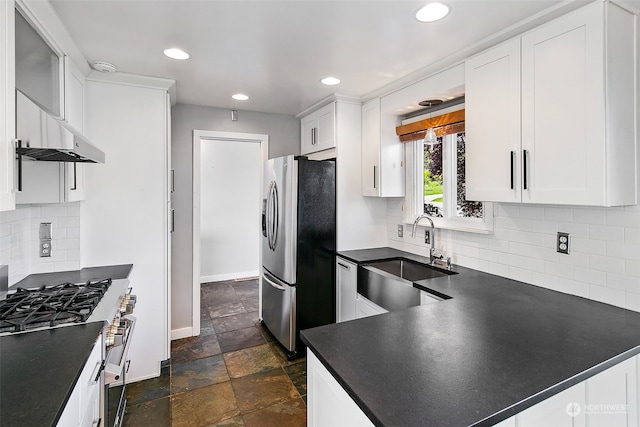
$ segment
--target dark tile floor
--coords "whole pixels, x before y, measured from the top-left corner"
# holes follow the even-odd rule
[[[201,288],[201,336],[172,341],[171,361],[162,371],[161,377],[130,384],[127,391],[128,403],[123,425],[129,427],[200,426],[259,427],[264,426],[293,427],[306,425],[306,358],[287,361],[284,352],[269,332],[258,320],[258,280],[228,281],[203,284]]]

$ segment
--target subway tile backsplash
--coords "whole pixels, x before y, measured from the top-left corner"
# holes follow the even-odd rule
[[[607,208],[587,207],[542,206],[495,203],[494,208],[494,234],[474,234],[440,229],[436,231],[436,246],[444,248],[456,264],[536,285],[634,310],[640,312],[640,206]],[[397,225],[404,221],[403,199],[389,199],[388,204],[388,230],[389,246],[426,256],[428,256],[428,246],[423,243],[423,233],[417,233],[417,238],[413,239],[406,232],[403,238],[397,237]],[[571,232],[571,252],[567,255],[557,253],[555,245],[557,231]]]
[[[12,285],[27,275],[33,273],[73,270],[80,269],[80,209],[79,202],[74,203],[39,206],[30,205],[18,206],[15,211],[0,212],[0,264],[9,264],[9,284]],[[48,222],[52,224],[52,256],[40,258],[38,253],[39,227],[41,222]]]

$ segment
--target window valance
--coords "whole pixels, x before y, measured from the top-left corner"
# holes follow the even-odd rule
[[[396,133],[399,137],[401,142],[409,142],[424,139],[427,129],[433,127],[437,137],[455,133],[464,132],[465,109],[454,111],[455,112],[448,113],[400,126],[396,126]]]

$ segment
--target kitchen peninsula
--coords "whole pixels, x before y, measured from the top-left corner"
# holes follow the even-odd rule
[[[557,393],[569,393],[562,396],[560,418],[537,418],[538,422],[571,423],[571,416],[564,410],[568,404],[584,399],[586,380],[598,374],[616,371],[615,386],[622,385],[629,401],[591,401],[586,403],[613,403],[625,408],[625,414],[596,414],[611,422],[625,416],[628,422],[637,423],[637,356],[640,352],[640,313],[461,267],[453,266],[458,274],[417,282],[414,287],[452,297],[437,303],[302,331],[303,341],[309,346],[309,425],[326,425],[322,421],[315,424],[314,411],[327,417],[322,405],[328,391],[312,364],[315,359],[332,375],[374,426],[469,426],[492,425],[530,411],[534,405],[551,401]],[[404,257],[425,263],[429,259],[390,248],[342,252],[338,255],[358,264],[392,258]],[[615,400],[620,395],[600,385],[589,390],[591,400],[606,395]],[[630,369],[628,373],[617,370],[620,366]],[[334,405],[331,412],[341,413]]]

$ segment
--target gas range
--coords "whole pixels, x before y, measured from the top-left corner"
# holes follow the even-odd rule
[[[101,416],[106,426],[120,426],[126,405],[125,380],[129,364],[128,353],[132,340],[133,332],[137,319],[132,315],[137,299],[131,292],[128,278],[114,278],[96,279],[99,275],[115,272],[116,276],[127,277],[132,265],[116,266],[90,268],[76,272],[60,273],[47,273],[35,275],[11,288],[0,302],[0,335],[19,334],[26,334],[34,331],[53,328],[61,328],[84,322],[103,322],[102,351],[102,360],[99,374],[100,388]],[[44,287],[41,283],[49,284]]]
[[[6,299],[0,302],[0,333],[7,332],[19,332],[56,326],[64,324],[82,322],[87,321],[92,313],[112,284],[111,278],[99,280],[89,281],[83,284],[63,283],[52,286],[44,286],[34,289],[17,288],[15,292],[7,294]]]

